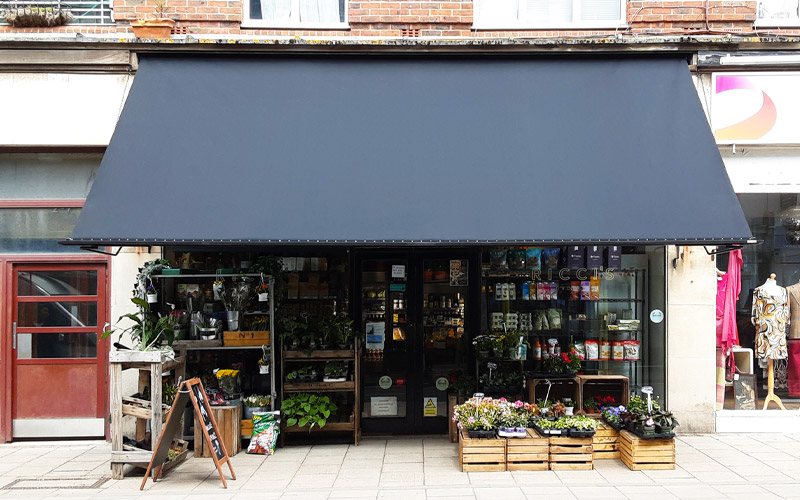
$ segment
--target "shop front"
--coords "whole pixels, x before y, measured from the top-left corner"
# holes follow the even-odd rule
[[[713,129],[734,188],[752,233],[760,244],[742,249],[741,272],[741,291],[735,304],[735,320],[739,340],[729,356],[728,372],[733,365],[744,380],[753,380],[753,388],[745,392],[735,390],[742,385],[729,374],[724,383],[728,389],[717,416],[718,426],[722,431],[737,431],[746,428],[774,428],[797,429],[800,394],[800,330],[796,329],[798,308],[795,301],[800,275],[797,229],[800,183],[793,167],[798,161],[797,147],[800,137],[790,118],[799,109],[794,90],[800,80],[800,73],[793,71],[759,71],[757,66],[771,64],[772,56],[764,55],[745,65],[738,64],[737,59],[728,57],[736,71],[714,72],[708,75],[712,98],[710,107]],[[774,303],[785,323],[775,330],[777,350],[766,349],[759,326],[758,293],[773,275],[781,297]],[[729,260],[723,257],[716,266],[722,272],[728,272]],[[769,393],[777,398],[765,404]]]
[[[120,246],[159,248],[172,265],[203,276],[244,273],[259,256],[278,255],[284,288],[278,300],[276,326],[286,348],[298,323],[329,317],[351,317],[360,347],[338,395],[343,418],[368,433],[446,433],[450,395],[476,392],[528,399],[573,399],[581,412],[584,400],[609,396],[625,401],[629,390],[651,385],[663,401],[669,395],[669,246],[741,245],[751,238],[694,91],[685,58],[677,57],[536,58],[528,57],[373,55],[355,56],[229,57],[143,57],[125,108],[72,238],[64,243],[96,250]],[[583,356],[580,377],[549,378],[542,354],[575,352]],[[285,354],[272,393],[278,400],[292,394],[284,379],[289,372],[301,372]],[[178,107],[186,112],[181,126],[164,131],[168,111]],[[631,106],[632,96],[651,99],[647,115]],[[197,363],[211,366],[222,353],[206,354]],[[213,293],[211,280],[198,284],[197,294]],[[191,277],[161,281],[185,282],[183,307]]]

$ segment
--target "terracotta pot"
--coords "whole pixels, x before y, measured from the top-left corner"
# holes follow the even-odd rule
[[[133,21],[131,23],[134,33],[137,38],[152,39],[166,39],[170,38],[170,34],[175,22],[175,20],[163,18],[149,20]]]

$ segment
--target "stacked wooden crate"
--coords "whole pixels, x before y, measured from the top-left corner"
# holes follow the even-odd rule
[[[549,450],[550,470],[593,470],[593,437],[580,438],[574,437],[549,437]]]
[[[549,466],[549,438],[540,436],[534,429],[527,429],[527,436],[524,438],[510,438],[506,440],[506,466],[509,471],[521,470],[530,471],[548,470]]]
[[[466,429],[461,429],[459,433],[459,458],[462,472],[479,471],[506,471],[506,439],[497,437],[491,438],[470,438]]]
[[[625,430],[620,431],[619,443],[620,457],[622,461],[630,470],[671,470],[675,469],[675,446],[674,439],[642,439]]]
[[[619,447],[618,449],[619,432],[606,423],[601,421],[599,426],[596,430],[595,436],[593,438],[593,460],[606,459],[616,459],[620,458]]]

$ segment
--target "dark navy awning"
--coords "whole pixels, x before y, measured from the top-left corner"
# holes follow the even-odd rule
[[[69,244],[92,245],[197,244],[518,244],[588,242],[714,244],[745,242],[752,236],[726,173],[683,57],[574,58],[401,56],[174,57],[143,55],[127,102]]]

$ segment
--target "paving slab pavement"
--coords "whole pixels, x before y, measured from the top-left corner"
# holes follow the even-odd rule
[[[149,479],[143,492],[139,490],[144,470],[126,466],[124,480],[110,479],[110,444],[103,441],[29,442],[0,445],[0,500],[65,498],[82,499],[244,500],[249,499],[301,499],[306,500],[363,499],[382,500],[475,499],[649,499],[800,499],[800,434],[708,434],[700,435],[679,435],[676,439],[676,469],[671,471],[630,471],[619,460],[597,460],[593,471],[477,472],[461,473],[458,467],[458,447],[443,437],[364,438],[359,446],[339,445],[288,446],[267,457],[239,453],[231,459],[238,478],[233,481],[224,465],[228,488],[224,489],[211,459],[189,458],[154,484]]]

